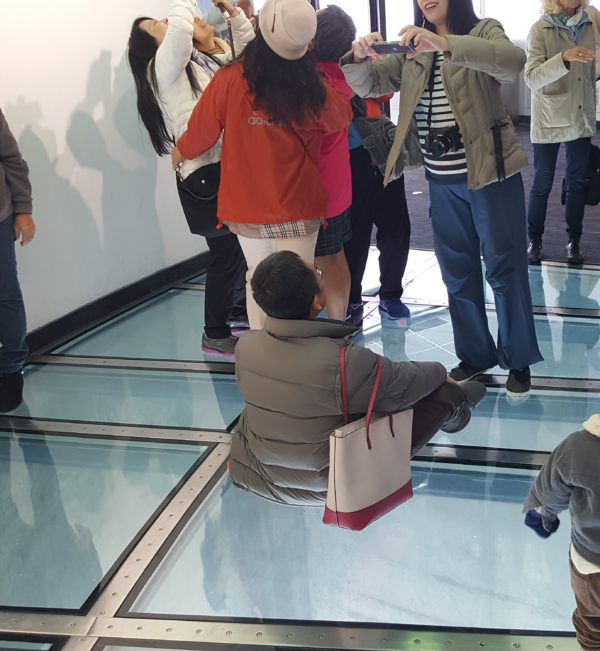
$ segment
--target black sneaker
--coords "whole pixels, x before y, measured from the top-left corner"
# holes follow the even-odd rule
[[[531,388],[531,374],[529,366],[522,369],[511,369],[506,383],[506,390],[508,395],[514,397],[523,397],[527,396]]]
[[[465,382],[489,370],[490,367],[479,368],[473,367],[462,361],[461,361],[458,366],[452,369],[448,375],[457,382]]]
[[[12,411],[18,407],[21,403],[23,398],[23,373],[21,371],[11,374],[6,374],[0,377],[0,413],[4,413]]]
[[[239,339],[234,335],[224,338],[210,338],[203,332],[202,339],[202,350],[208,353],[220,353],[228,355],[233,355]]]
[[[472,410],[482,401],[486,394],[486,386],[479,382],[466,381],[460,385],[465,394],[465,402],[456,409],[454,413],[441,429],[447,433],[455,433],[463,429],[470,422],[472,414]]]
[[[542,258],[542,239],[533,239],[529,242],[527,251],[528,259],[528,263],[531,265],[540,265]]]

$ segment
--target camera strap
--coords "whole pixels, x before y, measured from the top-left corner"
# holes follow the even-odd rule
[[[501,129],[506,125],[506,121],[499,120],[494,122],[490,128],[493,135],[496,164],[498,181],[503,181],[506,177],[505,166],[503,154],[502,138]]]

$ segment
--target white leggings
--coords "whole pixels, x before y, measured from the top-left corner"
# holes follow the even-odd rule
[[[272,253],[286,250],[295,252],[303,259],[308,262],[313,263],[316,243],[319,231],[317,230],[313,233],[300,237],[276,239],[266,239],[238,236],[239,243],[244,254],[248,268],[246,279],[247,310],[251,329],[263,329],[266,314],[257,306],[252,295],[250,280],[257,265]]]

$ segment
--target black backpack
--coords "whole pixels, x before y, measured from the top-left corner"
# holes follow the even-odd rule
[[[587,177],[587,186],[585,204],[591,206],[597,206],[600,202],[600,148],[592,144],[590,148],[590,152],[588,164]],[[561,200],[563,206],[566,202],[566,181],[563,177],[562,185]]]

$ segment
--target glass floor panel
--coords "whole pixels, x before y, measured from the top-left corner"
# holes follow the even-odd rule
[[[371,311],[365,319],[362,332],[354,336],[354,341],[396,361],[423,361],[432,360],[442,362],[448,369],[457,364],[449,315],[447,308],[431,308],[415,313],[403,328],[402,323],[380,318],[378,310]],[[564,317],[552,315],[535,315],[534,320],[540,348],[545,360],[532,366],[532,376],[540,376],[591,379],[600,379],[600,320],[592,318]],[[497,331],[497,321],[495,312],[487,312],[490,331],[494,336]],[[495,366],[494,373],[506,373],[501,368]]]
[[[204,292],[185,290],[170,290],[164,294],[88,332],[54,352],[63,355],[73,355],[111,358],[115,357],[141,359],[182,360],[232,360],[216,353],[204,354],[201,347],[201,340],[204,323]]]
[[[0,433],[0,565],[3,569],[0,584],[0,607],[14,607],[79,609],[153,514],[206,450],[202,446],[23,434]]]
[[[0,651],[49,651],[53,647],[53,643],[46,643],[32,642],[9,640],[4,640],[0,639]]]
[[[12,413],[19,416],[114,423],[214,429],[223,430],[240,414],[243,404],[233,376],[223,374],[144,371],[55,366],[33,366],[26,368],[24,403]]]
[[[488,389],[487,395],[474,411],[471,421],[465,429],[456,434],[447,434],[440,431],[432,441],[432,444],[444,444],[550,452],[569,434],[582,428],[582,423],[592,414],[598,411],[598,393],[533,390],[526,400],[509,398],[504,390],[496,389]]]
[[[192,284],[205,285],[206,283],[206,274],[204,273],[185,281]]]
[[[529,266],[529,277],[533,306],[600,310],[600,271],[542,265],[538,267]],[[437,262],[434,256],[432,260],[427,261],[416,277],[406,284],[403,299],[410,300],[424,300],[434,304],[447,304],[447,294]],[[485,296],[488,303],[494,303],[493,293],[489,285],[485,282]]]
[[[574,605],[569,583],[567,552],[569,541],[568,515],[563,518],[563,525],[552,538],[544,542],[524,526],[521,506],[534,474],[527,471],[502,472],[467,469],[448,470],[423,464],[413,469],[415,498],[361,532],[350,532],[323,525],[321,508],[289,508],[256,498],[224,480],[190,522],[131,608],[133,613],[272,619],[310,620],[555,631],[572,631],[570,616]]]

